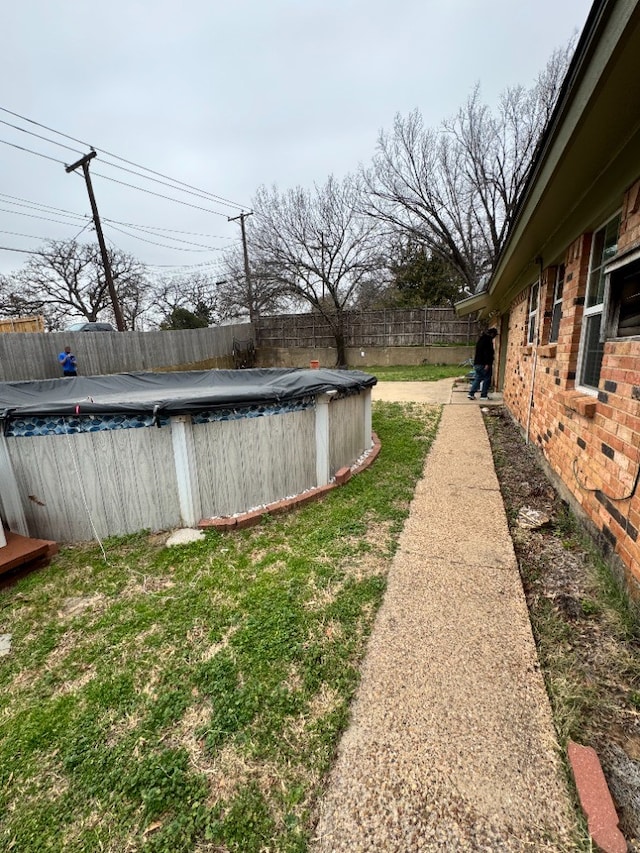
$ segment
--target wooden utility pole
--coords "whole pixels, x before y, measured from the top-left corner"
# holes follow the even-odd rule
[[[228,217],[228,222],[240,220],[243,249],[245,275],[249,305],[249,317],[251,324],[257,319],[253,296],[252,282],[250,273],[247,244],[245,226],[245,219],[252,214],[252,212],[246,213],[242,212],[238,217]]]
[[[325,283],[326,279],[325,272],[325,245],[324,232],[321,232],[321,263],[322,285],[322,300],[324,305],[325,295]]]
[[[125,325],[114,284],[110,265],[97,207],[92,187],[89,171],[89,161],[97,156],[96,151],[92,151],[73,164],[64,168],[67,173],[73,172],[80,166],[82,167],[93,214],[93,219],[102,259],[106,282],[113,308],[117,331],[125,331]]]

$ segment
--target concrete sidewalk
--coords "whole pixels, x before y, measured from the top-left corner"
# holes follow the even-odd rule
[[[333,851],[513,851],[565,851],[573,849],[571,813],[547,696],[539,669],[528,613],[479,403],[466,400],[466,386],[457,391],[449,379],[444,383],[382,383],[374,388],[374,399],[399,399],[409,384],[432,387],[414,389],[413,399],[445,403],[440,427],[415,494],[388,580],[388,588],[369,643],[351,723],[340,744],[338,757],[322,807],[314,850],[318,853]]]
[[[469,382],[450,379],[445,379],[433,382],[379,382],[372,390],[372,400],[384,400],[394,402],[422,402],[432,404],[461,404],[469,406],[488,405],[502,405],[502,393],[493,391],[488,401],[480,400],[478,396],[474,402],[468,399]]]

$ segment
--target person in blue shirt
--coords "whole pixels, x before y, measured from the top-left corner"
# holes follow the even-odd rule
[[[64,377],[70,377],[77,376],[77,364],[75,356],[71,352],[71,348],[67,345],[63,352],[59,354],[58,359],[62,367]]]

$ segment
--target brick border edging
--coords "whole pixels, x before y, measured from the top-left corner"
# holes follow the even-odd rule
[[[234,529],[245,529],[259,524],[265,515],[275,515],[291,511],[312,502],[320,499],[336,488],[347,483],[353,475],[358,474],[365,470],[375,461],[381,450],[381,443],[376,433],[372,433],[372,446],[370,451],[360,463],[350,467],[344,467],[338,470],[332,482],[326,485],[312,488],[299,495],[281,500],[268,504],[261,508],[232,516],[222,516],[204,519],[200,520],[196,526],[200,529],[214,529],[220,532],[227,532]]]
[[[605,853],[627,853],[627,844],[618,826],[618,816],[597,754],[592,747],[586,747],[569,740],[567,746],[567,752],[582,808],[587,818],[589,834],[599,849]]]

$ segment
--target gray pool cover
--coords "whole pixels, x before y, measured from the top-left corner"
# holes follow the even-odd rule
[[[28,415],[68,415],[129,412],[182,414],[220,408],[253,406],[294,400],[335,390],[340,394],[356,393],[377,383],[376,377],[356,370],[264,368],[241,370],[216,370],[158,373],[137,373],[0,383],[0,420],[6,421]]]

